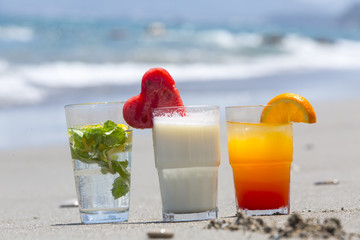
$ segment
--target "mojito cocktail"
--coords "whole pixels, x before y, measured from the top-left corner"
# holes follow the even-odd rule
[[[73,164],[76,190],[79,204],[80,217],[83,223],[98,223],[127,221],[129,212],[131,155],[132,145],[132,128],[127,125],[122,117],[122,109],[123,103],[116,102],[112,103],[80,104],[68,105],[65,107],[71,156],[73,160]]]

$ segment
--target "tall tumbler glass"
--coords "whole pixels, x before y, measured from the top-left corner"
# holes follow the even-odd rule
[[[218,211],[217,206],[217,197],[218,169],[220,162],[220,139],[219,116],[219,106],[186,106],[184,107],[171,107],[154,109],[153,114],[153,137],[155,160],[156,167],[158,171],[163,210],[163,219],[166,222],[183,221],[191,221],[217,218]]]
[[[127,221],[129,212],[130,178],[131,157],[132,143],[132,131],[131,127],[127,125],[123,118],[122,111],[124,102],[109,102],[107,103],[94,103],[69,105],[65,106],[66,119],[67,123],[71,155],[73,160],[73,166],[77,196],[79,204],[81,222],[86,223],[98,223]]]
[[[233,172],[237,210],[242,210],[247,215],[259,215],[288,214],[290,210],[290,169],[293,157],[293,150],[292,127],[292,123],[263,123],[260,121],[262,112],[265,106],[240,106],[236,107],[226,107],[226,113],[229,159]]]

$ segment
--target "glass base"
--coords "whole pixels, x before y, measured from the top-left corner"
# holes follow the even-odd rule
[[[176,222],[195,221],[208,220],[212,219],[216,219],[218,216],[218,210],[217,208],[215,209],[210,211],[195,213],[175,213],[163,212],[163,221],[166,222]]]
[[[112,211],[96,211],[94,212],[80,212],[80,214],[81,222],[85,224],[107,223],[118,222],[122,222],[127,221],[129,216],[129,212],[128,211],[124,212]]]
[[[254,216],[271,215],[288,215],[290,211],[290,207],[289,206],[285,206],[287,207],[284,207],[277,209],[258,210],[240,209],[237,210],[244,212],[245,215],[248,216]]]

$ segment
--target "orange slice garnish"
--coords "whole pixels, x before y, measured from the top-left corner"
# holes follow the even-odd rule
[[[270,100],[268,104],[263,110],[261,118],[261,122],[266,123],[286,123],[293,122],[312,123],[316,123],[316,115],[314,110],[311,104],[303,97],[297,94],[291,93],[284,93],[277,96]]]

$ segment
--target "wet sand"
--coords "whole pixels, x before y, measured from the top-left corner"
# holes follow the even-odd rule
[[[59,146],[39,148],[11,150],[0,152],[0,187],[1,191],[0,239],[148,239],[146,234],[149,230],[164,228],[174,230],[174,239],[269,239],[268,235],[241,231],[215,230],[205,229],[209,221],[178,223],[162,223],[160,191],[154,161],[151,130],[137,130],[134,134],[134,145],[133,149],[130,218],[128,223],[85,225],[80,223],[78,208],[59,208],[60,204],[67,200],[75,198],[75,188],[69,149],[67,143]],[[359,101],[329,102],[314,106],[319,122],[313,125],[301,124],[294,124],[294,157],[291,181],[291,213],[298,213],[305,218],[320,218],[335,217],[340,219],[346,232],[360,232],[360,131],[360,120]],[[232,174],[227,154],[225,125],[222,121],[221,162],[219,170],[218,206],[220,218],[235,220],[235,204]],[[261,218],[270,223],[284,224],[288,216],[270,216]],[[336,185],[314,185],[315,182],[337,179],[340,183]]]

